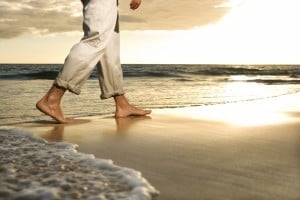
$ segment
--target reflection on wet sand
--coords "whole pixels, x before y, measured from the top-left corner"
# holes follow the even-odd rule
[[[134,124],[140,121],[147,120],[151,120],[151,117],[149,116],[130,116],[132,117],[119,118],[115,118],[116,126],[116,133],[121,134],[127,133],[129,131],[133,124]]]
[[[58,124],[53,121],[45,121],[43,120],[39,121],[35,121],[35,123],[31,123],[25,127],[36,128],[43,128],[53,127],[51,130],[47,131],[43,134],[42,133],[41,137],[49,141],[62,141],[64,140],[63,136],[65,128],[66,127],[75,125],[79,125],[91,122],[91,120],[85,119],[77,119],[71,124]]]
[[[46,133],[43,137],[45,139],[49,141],[62,141],[63,139],[63,134],[65,126],[65,124],[58,124],[60,125],[55,125],[52,130]]]
[[[90,120],[80,119],[76,119],[74,123],[70,124],[59,124],[45,123],[44,125],[52,126],[53,128],[42,135],[43,138],[49,141],[63,141],[64,139],[63,135],[66,127],[74,125],[79,125],[90,122]],[[145,120],[151,120],[151,117],[147,116],[130,116],[132,117],[116,118],[115,119],[115,128],[113,132],[109,131],[110,133],[123,135],[130,132],[131,127],[138,122]],[[101,128],[101,124],[99,124],[99,128]],[[112,119],[114,118],[109,118]]]

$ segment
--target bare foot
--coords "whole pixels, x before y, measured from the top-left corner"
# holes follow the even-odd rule
[[[127,100],[124,95],[118,95],[114,97],[116,104],[116,108],[115,117],[118,118],[126,117],[131,116],[143,116],[147,115],[151,113],[151,110],[145,110],[138,108],[135,107],[129,104]]]
[[[147,115],[151,113],[151,110],[145,110],[138,108],[135,107],[128,104],[128,106],[127,107],[119,108],[116,110],[115,117],[117,118],[121,118],[131,116],[143,116]]]
[[[51,117],[59,123],[63,124],[70,123],[74,121],[74,119],[66,118],[63,115],[60,105],[61,99],[63,96],[66,90],[63,88],[53,85],[46,95],[40,100],[37,102],[36,107],[39,110],[43,113]]]
[[[70,123],[74,121],[74,119],[68,118],[64,118],[60,107],[59,104],[50,104],[44,96],[40,101],[37,102],[36,107],[38,110],[54,119],[55,120],[59,123],[62,124]]]

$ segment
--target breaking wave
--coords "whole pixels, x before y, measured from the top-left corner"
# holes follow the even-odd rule
[[[158,195],[158,191],[154,187],[150,185],[146,179],[142,177],[140,172],[127,168],[114,165],[111,160],[98,159],[93,156],[77,152],[76,149],[77,145],[68,143],[56,142],[48,142],[29,133],[19,130],[12,130],[0,129],[0,159],[0,199],[12,200],[21,199],[30,199],[39,200],[45,199],[50,200],[62,199],[66,200],[70,199],[97,199],[101,200],[112,199],[118,200],[127,199],[145,200],[152,199]]]

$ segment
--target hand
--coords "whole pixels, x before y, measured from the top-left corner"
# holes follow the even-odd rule
[[[141,0],[131,0],[130,7],[130,9],[134,10],[138,8],[140,6],[141,2]]]

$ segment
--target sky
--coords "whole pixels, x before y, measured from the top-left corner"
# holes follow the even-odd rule
[[[121,63],[132,63],[187,64],[300,64],[300,56],[298,55],[300,43],[299,37],[300,33],[299,23],[300,15],[299,8],[300,0],[190,0],[186,1],[178,0],[143,0],[139,9],[133,12],[129,8],[130,0],[120,0],[121,56]],[[49,0],[45,1],[35,0],[1,0],[0,5],[0,63],[62,63],[72,46],[81,39],[83,34],[81,30],[82,25],[82,6],[80,1],[58,0]]]

